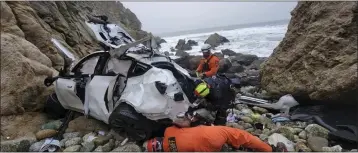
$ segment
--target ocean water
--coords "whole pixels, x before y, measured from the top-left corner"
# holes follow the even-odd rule
[[[215,48],[214,52],[221,52],[222,49],[230,49],[236,52],[246,54],[252,54],[256,55],[260,57],[269,57],[273,50],[280,42],[283,38],[287,30],[287,24],[279,24],[277,25],[267,25],[252,27],[244,28],[240,28],[232,30],[212,31],[213,32],[199,33],[186,35],[182,35],[170,37],[163,37],[168,43],[162,43],[160,51],[164,52],[169,51],[172,46],[174,49],[179,39],[194,40],[198,42],[199,46],[193,46],[192,49],[193,50],[185,51],[191,55],[201,55],[200,50],[200,46],[204,44],[204,42],[211,34],[216,33],[225,37],[231,42],[226,43]]]

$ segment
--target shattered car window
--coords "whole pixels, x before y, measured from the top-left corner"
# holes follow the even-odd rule
[[[116,58],[110,58],[108,62],[105,68],[105,69],[104,73],[107,74],[110,72],[114,72],[116,74],[121,74],[125,76],[128,74],[128,71],[132,63],[132,61],[130,60],[120,60]]]
[[[81,64],[80,72],[84,74],[93,74],[96,66],[99,59],[99,56],[98,56],[91,58],[87,60]]]

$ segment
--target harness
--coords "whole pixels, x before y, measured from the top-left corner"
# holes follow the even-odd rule
[[[209,63],[212,57],[216,55],[212,55],[204,62],[202,71],[205,72],[210,71]]]

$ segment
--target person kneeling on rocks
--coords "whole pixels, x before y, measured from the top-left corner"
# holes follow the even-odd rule
[[[214,76],[216,77],[208,78],[196,82],[196,87],[194,91],[194,93],[198,98],[200,105],[199,105],[195,107],[189,107],[189,109],[187,113],[189,116],[193,116],[193,112],[200,109],[206,109],[211,112],[216,112],[216,114],[213,114],[213,120],[215,125],[225,125],[226,121],[226,111],[230,106],[231,102],[235,100],[236,95],[237,91],[233,87],[233,81],[224,76],[218,75]]]
[[[191,123],[190,119],[185,118],[181,118],[174,122],[175,125],[165,129],[164,137],[157,137],[144,142],[143,147],[146,152],[216,152],[221,150],[225,144],[231,145],[232,147],[237,148],[243,147],[254,151],[261,152],[272,152],[273,150],[271,146],[262,141],[257,137],[243,130],[233,128],[224,126],[209,126],[201,125],[194,127],[188,127]],[[180,124],[180,127],[176,126],[175,124]]]

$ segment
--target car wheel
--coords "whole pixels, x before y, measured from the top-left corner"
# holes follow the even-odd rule
[[[131,106],[125,103],[121,103],[120,105],[116,107],[114,111],[111,114],[109,118],[109,123],[111,127],[114,131],[118,133],[122,133],[123,132],[127,134],[127,136],[135,140],[136,141],[142,141],[147,139],[151,137],[151,134],[154,129],[154,124],[155,122],[148,119],[141,114],[135,111],[135,109]]]

